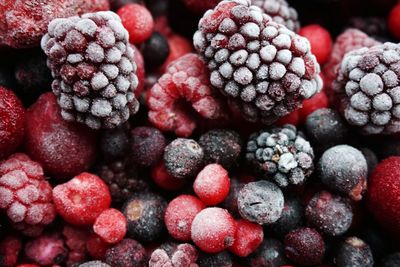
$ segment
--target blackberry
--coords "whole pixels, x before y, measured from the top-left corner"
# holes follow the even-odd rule
[[[264,130],[260,132],[252,134],[247,144],[246,159],[250,165],[254,166],[265,178],[273,179],[280,187],[286,187],[290,184],[297,185],[304,183],[305,179],[313,172],[314,165],[313,164],[314,154],[313,149],[308,141],[304,138],[302,133],[298,131],[295,126],[287,124],[282,127],[274,127],[268,130]]]
[[[147,69],[153,69],[162,65],[165,61],[169,55],[170,51],[168,42],[165,36],[158,32],[153,32],[149,39],[147,39],[144,43],[142,47],[142,53]]]
[[[285,197],[285,200],[283,209],[282,214],[278,221],[271,225],[270,228],[275,234],[281,237],[287,234],[287,233],[300,227],[303,223],[304,207],[298,199],[291,197]]]
[[[392,43],[385,43],[385,44],[374,46],[370,48],[364,48],[348,53],[344,58],[339,69],[338,76],[332,86],[336,97],[340,103],[339,109],[342,113],[349,124],[359,128],[363,134],[394,134],[400,132],[400,88],[399,84],[400,70],[400,45]]]
[[[98,168],[97,173],[106,183],[108,186],[114,203],[120,204],[128,199],[133,193],[146,191],[150,188],[146,181],[138,178],[137,167],[130,161],[126,159],[122,160],[117,160],[113,162],[106,164],[102,165]]]
[[[42,39],[41,46],[48,58],[48,65],[51,69],[54,80],[52,84],[52,89],[62,110],[61,115],[65,120],[83,123],[93,129],[106,128],[114,128],[128,120],[129,116],[137,112],[140,105],[134,95],[134,90],[137,86],[138,80],[135,74],[136,70],[136,65],[133,59],[133,50],[128,41],[128,33],[122,25],[119,17],[111,11],[91,13],[85,14],[81,17],[75,17],[55,19],[48,25],[48,32]]]
[[[276,266],[283,266],[289,263],[285,257],[284,246],[279,240],[270,238],[265,238],[263,242],[257,249],[255,252],[249,255],[246,260],[249,266],[255,267]]]
[[[366,267],[370,267],[374,266],[374,262],[372,253],[370,247],[362,240],[356,237],[348,237],[341,245],[338,250],[335,257],[334,261],[336,266],[346,267],[361,266]]]
[[[400,266],[400,252],[396,252],[396,253],[391,254],[383,258],[381,265],[383,267],[393,267]]]
[[[104,258],[106,263],[114,267],[142,267],[146,266],[147,257],[145,248],[141,244],[135,240],[126,238],[117,244],[107,249]]]
[[[300,25],[297,12],[294,8],[290,6],[286,0],[251,0],[251,4],[257,6],[261,9],[268,15],[276,22],[281,24],[285,26],[290,30],[295,31],[293,32],[298,32]]]
[[[304,100],[311,97],[321,89],[322,81],[319,75],[320,68],[315,56],[311,53],[310,44],[307,39],[296,34],[280,24],[275,22],[257,7],[250,4],[250,0],[236,0],[234,1],[223,1],[218,4],[215,9],[207,12],[199,22],[199,29],[193,37],[196,50],[204,57],[210,70],[210,82],[227,97],[232,108],[239,111],[249,121],[261,121],[266,124],[271,124],[280,118],[299,108]]]

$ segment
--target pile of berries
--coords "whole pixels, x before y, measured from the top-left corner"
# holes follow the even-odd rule
[[[0,4],[0,267],[218,267],[373,266],[394,267],[400,266],[400,116],[400,6],[391,0],[366,1],[355,8],[353,1],[227,0],[57,0],[25,1],[3,0]],[[334,18],[325,12],[336,10],[343,13]]]

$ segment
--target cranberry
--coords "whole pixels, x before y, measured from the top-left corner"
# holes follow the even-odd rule
[[[103,211],[96,219],[93,228],[94,232],[102,238],[106,243],[113,244],[117,243],[123,239],[127,231],[127,224],[125,216],[119,211],[111,208]]]

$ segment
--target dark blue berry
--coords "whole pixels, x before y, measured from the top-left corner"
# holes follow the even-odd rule
[[[167,40],[165,36],[158,32],[153,32],[149,39],[143,44],[142,50],[142,54],[147,68],[149,69],[153,69],[160,66],[164,63],[168,56],[170,52],[169,45]]]
[[[271,225],[271,229],[272,229],[274,233],[281,237],[285,235],[289,232],[300,227],[303,223],[304,208],[300,201],[296,198],[290,197],[285,197],[285,201],[284,206],[281,217],[277,222]]]
[[[113,160],[124,156],[128,150],[129,146],[129,139],[128,135],[126,131],[123,127],[118,127],[120,128],[114,129],[106,130],[102,133],[100,141],[100,148],[103,158],[107,160]]]
[[[336,254],[334,261],[336,266],[345,267],[374,267],[374,261],[372,253],[370,247],[362,240],[356,237],[350,237],[343,241]]]
[[[257,249],[254,253],[250,254],[246,260],[248,264],[247,266],[258,267],[263,267],[267,266],[276,267],[281,266],[287,264],[287,260],[285,257],[283,244],[278,240],[270,238],[265,238],[261,245]]]

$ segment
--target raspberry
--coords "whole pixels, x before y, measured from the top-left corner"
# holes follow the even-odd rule
[[[18,256],[20,252],[22,247],[22,243],[20,239],[19,238],[15,236],[9,235],[10,236],[3,237],[1,241],[0,242],[0,264],[5,267],[12,267],[16,265],[18,258]]]
[[[27,118],[25,124],[26,129],[25,146],[28,153],[33,159],[41,163],[46,172],[58,178],[64,179],[78,174],[86,170],[90,167],[96,156],[96,144],[97,140],[96,133],[80,125],[64,121],[60,114],[60,109],[57,103],[56,97],[51,93],[45,93],[27,110]]]
[[[399,28],[400,24],[400,4],[396,4],[392,9],[388,17],[388,21],[387,22],[390,33],[397,39],[400,39],[400,32]]]
[[[271,17],[274,22],[281,24],[285,26],[290,30],[295,32],[299,31],[300,23],[298,19],[298,15],[296,10],[290,6],[286,0],[251,0],[251,4],[259,7],[266,14]]]
[[[271,266],[284,266],[287,262],[284,253],[284,248],[282,243],[278,240],[270,238],[265,238],[262,243],[254,253],[250,254],[247,260],[248,266],[256,267]]]
[[[176,178],[169,174],[167,170],[163,161],[160,161],[157,165],[153,166],[153,167],[151,171],[151,177],[155,184],[161,188],[165,190],[172,191],[177,190],[183,187],[184,186],[186,181],[183,179]]]
[[[48,0],[28,2],[24,1],[6,0],[1,2],[0,7],[0,45],[7,45],[16,48],[31,47],[38,46],[40,42],[40,38],[45,34],[48,23],[53,19],[61,17],[67,17],[81,14],[109,9],[109,5],[107,0],[60,0],[56,1]]]
[[[6,212],[9,218],[16,228],[28,235],[37,235],[41,233],[42,228],[52,222],[56,215],[54,204],[52,203],[51,188],[50,184],[45,179],[42,167],[38,163],[31,160],[27,155],[18,153],[11,156],[6,160],[0,162],[0,208]]]
[[[48,25],[48,32],[42,39],[41,46],[48,57],[48,63],[54,78],[52,88],[58,99],[58,103],[62,109],[61,116],[68,121],[78,121],[94,129],[105,128],[113,128],[127,121],[130,115],[138,112],[139,104],[133,92],[137,86],[136,67],[133,57],[134,52],[128,41],[128,33],[122,25],[119,17],[111,11],[105,12],[89,13],[79,17],[73,17],[65,19],[55,19]]]
[[[282,127],[275,127],[269,130],[265,130],[251,135],[247,145],[246,160],[260,172],[265,178],[274,180],[280,187],[286,187],[290,184],[296,185],[303,184],[313,171],[313,164],[314,154],[313,149],[308,141],[303,138],[302,132],[298,132],[295,126],[291,125],[285,125]]]
[[[87,251],[92,258],[95,259],[103,259],[105,255],[107,250],[110,246],[110,245],[102,240],[97,234],[93,233],[89,236],[89,237],[86,242],[86,247]]]
[[[111,267],[111,266],[107,264],[100,261],[92,261],[88,262],[78,265],[78,267]]]
[[[38,237],[28,242],[25,246],[24,252],[27,258],[43,266],[50,266],[54,264],[61,264],[65,261],[68,251],[61,236],[56,233],[51,234],[45,234]]]
[[[304,214],[304,208],[299,200],[295,198],[291,197],[286,197],[285,195],[285,200],[284,205],[281,216],[278,221],[271,225],[271,230],[278,236],[283,237],[289,232],[298,228],[302,226]]]
[[[194,36],[194,45],[196,49],[206,60],[211,73],[210,78],[211,84],[219,89],[229,99],[232,108],[240,111],[244,118],[250,121],[255,121],[259,120],[266,124],[271,124],[280,118],[299,108],[303,100],[311,97],[322,88],[322,81],[319,76],[320,68],[315,56],[311,54],[309,41],[289,30],[284,26],[275,22],[268,16],[262,13],[258,7],[250,5],[250,1],[221,1],[214,10],[207,12],[199,22],[199,29]]]
[[[110,244],[114,244],[117,243],[123,239],[126,233],[127,229],[127,223],[125,218],[123,214],[119,211],[111,208],[103,211],[96,219],[93,227],[93,231],[98,235],[106,242]]]
[[[399,174],[400,166],[400,157],[389,157],[378,164],[376,168],[369,179],[368,196],[368,203],[369,209],[379,223],[386,229],[399,235],[400,235],[400,210],[397,208],[400,204],[400,178]]]
[[[88,173],[81,173],[80,175],[76,176],[66,183],[57,185],[53,190],[53,198],[58,214],[66,221],[75,225],[92,225],[101,212],[102,212],[110,206],[111,200],[111,196],[106,184],[96,175]]]
[[[200,200],[193,196],[189,195],[180,195],[171,201],[168,205],[165,211],[164,221],[168,231],[171,236],[175,239],[182,241],[191,241],[191,226],[193,221],[195,217],[199,212],[205,208],[204,204]]]
[[[338,250],[335,257],[334,261],[337,266],[345,266],[343,267],[352,266],[361,266],[370,267],[374,266],[374,262],[372,253],[370,248],[368,244],[367,244],[362,240],[356,237],[349,237],[343,241]]]
[[[105,256],[105,262],[111,266],[120,267],[141,267],[146,266],[146,253],[145,249],[141,244],[136,241],[132,239],[124,239],[114,246],[108,249]]]
[[[317,24],[313,24],[302,27],[298,34],[307,38],[311,45],[311,49],[312,53],[316,56],[318,63],[322,65],[328,61],[332,51],[332,42],[333,44],[332,38],[330,34],[326,29],[321,26]]]
[[[201,1],[193,0],[183,0],[183,2],[188,9],[195,13],[200,15],[207,11],[208,9],[212,9],[222,0],[205,0]]]
[[[177,267],[197,267],[196,261],[197,259],[198,253],[195,247],[187,243],[183,243],[173,247],[172,251],[161,248],[156,249],[150,256],[149,267],[159,267],[163,266],[168,267],[166,266]]]
[[[142,48],[144,59],[146,63],[146,67],[150,69],[153,69],[162,65],[165,61],[169,55],[170,51],[169,50],[169,45],[167,40],[165,36],[160,33],[156,32],[154,32],[147,41],[143,44],[143,48]]]
[[[228,249],[233,253],[241,257],[246,257],[257,249],[258,246],[262,243],[264,235],[262,226],[257,224],[246,221],[246,220],[241,219],[236,222],[236,228],[235,241],[233,245]]]
[[[179,35],[175,34],[172,34],[168,36],[168,41],[170,53],[164,64],[161,68],[162,72],[166,70],[170,63],[183,56],[189,53],[193,53],[193,47],[191,42],[187,39]]]
[[[0,159],[6,157],[18,148],[23,139],[24,133],[24,129],[25,111],[23,106],[21,102],[15,94],[11,91],[1,86],[0,87],[0,118],[1,122],[0,127]]]
[[[235,221],[234,220],[227,210],[215,207],[207,208],[199,212],[194,219],[192,223],[191,230],[191,236],[194,243],[203,251],[209,253],[215,253],[220,252],[229,247],[233,245],[236,229]]]
[[[196,178],[193,184],[193,189],[196,194],[205,205],[210,206],[214,206],[222,202],[227,196],[229,192],[230,184],[230,179],[227,172],[221,165],[217,164],[209,164],[202,169],[199,173]]]
[[[147,100],[147,105],[149,109],[149,121],[162,131],[173,131],[177,136],[188,137],[196,127],[196,116],[212,120],[226,118],[224,106],[218,94],[209,83],[208,71],[200,57],[194,54],[187,54],[170,64],[166,71],[148,93]],[[190,104],[193,110],[189,108],[187,104]]]

